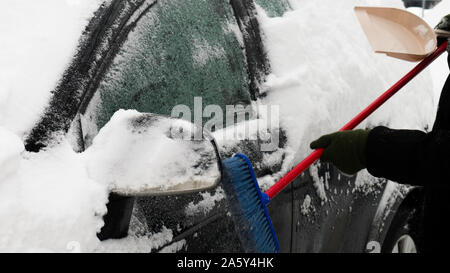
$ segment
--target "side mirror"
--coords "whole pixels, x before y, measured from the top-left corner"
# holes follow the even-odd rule
[[[132,110],[118,110],[111,119],[100,131],[89,148],[84,153],[89,174],[94,179],[108,184],[112,192],[126,196],[136,196],[167,195],[203,191],[217,186],[221,178],[221,162],[217,147],[212,136],[201,128],[187,121],[149,113],[142,113]]]

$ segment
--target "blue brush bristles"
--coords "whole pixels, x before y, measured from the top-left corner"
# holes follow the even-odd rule
[[[234,157],[223,160],[223,174],[222,183],[229,202],[232,216],[235,223],[236,230],[243,246],[246,252],[253,253],[277,253],[281,251],[268,213],[266,205],[269,201],[268,196],[261,192],[249,159],[245,155],[237,154]]]

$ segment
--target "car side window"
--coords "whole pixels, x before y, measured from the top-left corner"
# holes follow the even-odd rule
[[[194,97],[202,97],[202,105],[218,105],[225,110],[225,105],[250,104],[250,96],[248,90],[248,78],[242,39],[231,7],[227,1],[190,1],[178,0],[176,1],[157,1],[138,22],[135,28],[129,35],[105,75],[82,117],[85,145],[89,146],[92,139],[100,128],[109,121],[110,117],[119,109],[135,109],[141,112],[149,112],[166,115],[170,115],[173,107],[182,104],[193,109]]]

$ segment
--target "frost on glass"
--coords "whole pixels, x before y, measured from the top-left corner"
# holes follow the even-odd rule
[[[231,26],[237,26],[230,5],[225,1],[158,1],[139,22],[133,32],[131,32],[98,88],[95,98],[91,103],[85,116],[88,121],[100,129],[118,109],[135,109],[142,112],[170,115],[173,107],[180,104],[187,105],[193,114],[194,96],[202,96],[203,105],[219,105],[223,109],[230,104],[249,104],[248,81],[245,59],[238,37]]]

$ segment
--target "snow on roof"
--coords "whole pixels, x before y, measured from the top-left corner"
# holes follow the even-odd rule
[[[74,55],[80,37],[85,27],[102,0],[42,0],[38,1],[26,0],[3,0],[0,12],[0,33],[1,37],[0,48],[0,125],[8,128],[13,132],[21,136],[32,127],[47,104],[50,97],[50,92],[55,88],[58,81]]]

